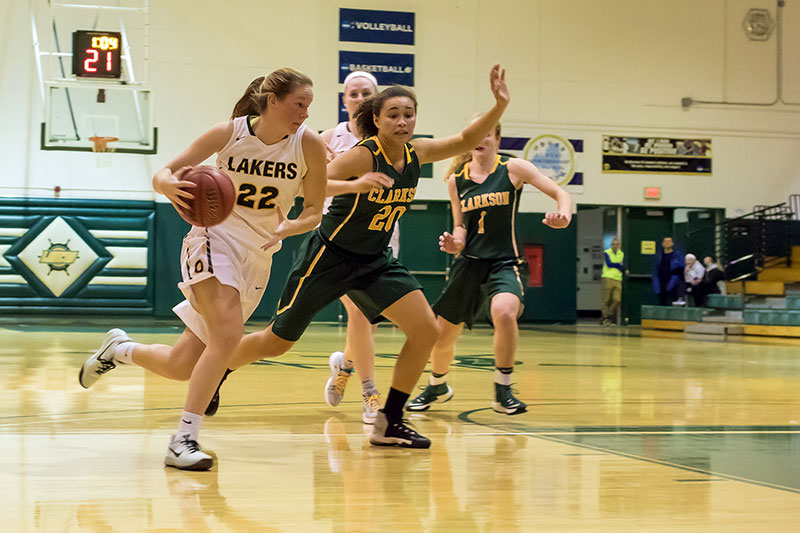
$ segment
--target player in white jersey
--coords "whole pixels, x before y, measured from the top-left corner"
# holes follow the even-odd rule
[[[331,375],[325,384],[324,397],[327,404],[332,407],[337,406],[343,398],[345,388],[355,368],[362,382],[363,410],[362,417],[363,423],[372,424],[381,406],[380,394],[374,382],[374,332],[377,327],[371,323],[346,294],[340,300],[347,311],[347,336],[344,351],[334,351],[329,358],[329,364]],[[362,71],[353,71],[344,79],[343,103],[348,113],[348,120],[322,133],[322,137],[334,157],[350,149],[361,140],[354,118],[355,113],[360,103],[378,92],[378,82],[372,74]],[[399,233],[396,228],[390,245],[397,257]],[[330,196],[326,201],[326,209],[332,199]]]
[[[198,446],[197,439],[204,412],[226,370],[231,355],[243,335],[243,324],[257,307],[268,281],[272,254],[279,249],[282,238],[307,232],[320,223],[326,187],[326,148],[320,136],[303,125],[313,98],[311,78],[291,69],[281,69],[254,80],[236,105],[231,120],[217,125],[201,136],[153,177],[154,189],[168,198],[177,209],[187,209],[193,183],[180,180],[186,170],[217,152],[217,166],[231,177],[236,189],[236,202],[232,214],[223,222],[211,228],[193,227],[185,237],[181,254],[182,282],[178,285],[187,298],[173,309],[187,326],[174,346],[136,344],[119,328],[108,332],[99,350],[84,363],[79,374],[80,384],[87,389],[118,363],[134,363],[167,378],[189,381],[188,397],[177,431],[171,439],[165,460],[166,465],[189,470],[208,470],[214,460]],[[293,221],[285,218],[303,183],[304,211]]]

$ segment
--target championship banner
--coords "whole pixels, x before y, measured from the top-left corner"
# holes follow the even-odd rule
[[[386,11],[340,8],[340,30],[339,41],[414,45],[415,12],[408,12]]]
[[[642,173],[708,175],[712,174],[711,139],[680,139],[656,137],[628,137],[603,135],[603,173]]]
[[[527,160],[534,164],[540,171],[560,186],[572,192],[578,193],[583,192],[583,184],[582,159],[584,147],[583,139],[577,138],[567,138],[553,134],[544,134],[531,137],[501,137],[500,149],[502,153]]]
[[[339,51],[339,82],[343,83],[347,75],[354,71],[364,71],[372,73],[376,78],[379,85],[389,85],[396,84],[408,86],[414,86],[414,54],[385,53],[350,51]]]

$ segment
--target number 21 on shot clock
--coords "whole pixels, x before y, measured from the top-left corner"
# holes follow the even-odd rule
[[[121,33],[117,32],[77,30],[73,32],[73,49],[72,72],[76,77],[85,78],[121,78]]]

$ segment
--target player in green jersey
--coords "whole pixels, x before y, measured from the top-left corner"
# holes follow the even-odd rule
[[[455,394],[445,379],[454,357],[454,347],[465,325],[470,327],[488,300],[491,319],[494,328],[495,392],[494,410],[506,414],[516,414],[526,411],[526,404],[514,397],[510,387],[518,336],[517,321],[522,311],[526,275],[520,275],[520,270],[527,266],[520,256],[516,240],[515,224],[523,185],[527,182],[557,201],[557,211],[548,213],[542,221],[545,225],[558,229],[569,226],[572,214],[572,202],[569,194],[541,172],[530,161],[498,155],[501,129],[499,122],[472,151],[456,159],[448,174],[448,185],[453,217],[453,234],[446,232],[439,239],[440,250],[457,256],[451,268],[448,281],[442,295],[433,308],[438,317],[439,336],[432,354],[432,368],[430,380],[424,391],[407,405],[408,411],[425,411],[434,403],[448,401]]]
[[[372,323],[387,318],[400,328],[407,337],[396,362],[391,386],[384,407],[376,418],[370,442],[375,445],[427,448],[431,442],[406,425],[402,416],[403,408],[423,370],[438,335],[436,319],[417,282],[392,255],[388,245],[395,222],[407,209],[415,195],[421,165],[455,156],[477,145],[499,120],[509,101],[504,71],[496,64],[490,72],[490,87],[496,102],[489,111],[458,134],[440,139],[417,138],[412,140],[417,116],[417,99],[410,89],[397,86],[388,88],[362,103],[356,119],[363,141],[328,164],[328,194],[335,197],[318,230],[306,240],[290,275],[273,322],[266,330],[245,336],[233,357],[231,369],[263,358],[284,354],[303,333],[317,311],[346,293]]]

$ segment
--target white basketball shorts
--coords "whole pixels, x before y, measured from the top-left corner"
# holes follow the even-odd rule
[[[259,304],[268,284],[272,260],[272,253],[256,251],[245,246],[221,229],[193,227],[184,238],[181,254],[181,269],[183,281],[177,285],[187,299],[175,306],[173,310],[189,329],[204,343],[208,343],[208,329],[204,319],[196,309],[191,285],[214,276],[221,284],[233,287],[239,291],[244,323],[248,320]]]

